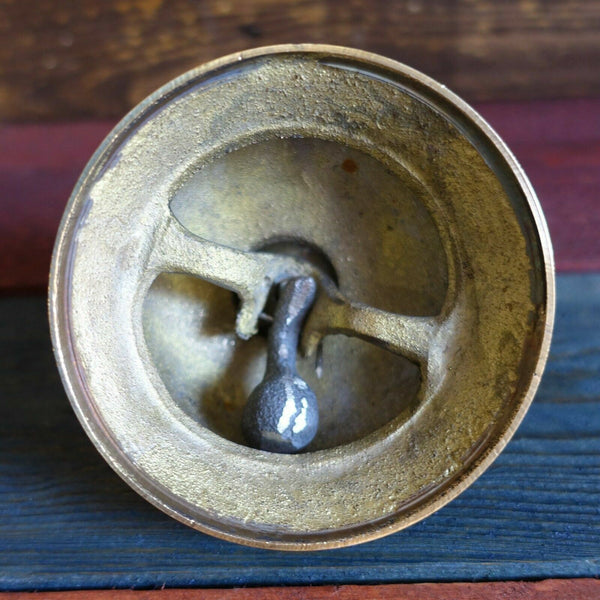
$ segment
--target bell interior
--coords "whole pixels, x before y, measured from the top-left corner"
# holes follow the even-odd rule
[[[307,137],[267,136],[262,140],[218,152],[191,170],[173,190],[170,205],[172,213],[192,234],[242,250],[293,253],[309,261],[336,282],[346,297],[390,312],[423,316],[438,315],[444,303],[448,287],[448,264],[442,241],[427,206],[426,193],[408,172],[393,171],[374,157],[336,141]],[[258,334],[246,341],[237,338],[234,329],[239,302],[233,293],[187,274],[163,273],[152,284],[143,302],[143,331],[150,355],[172,399],[181,410],[217,434],[233,442],[245,445],[241,424],[242,411],[249,395],[264,375],[268,326],[262,325]],[[342,335],[329,335],[323,340],[321,377],[317,373],[315,358],[299,358],[298,371],[317,394],[320,414],[319,431],[307,451],[327,449],[360,439],[395,419],[401,422],[411,418],[419,406],[421,377],[418,365],[366,341]]]

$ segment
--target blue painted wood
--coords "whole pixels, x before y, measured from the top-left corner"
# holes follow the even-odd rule
[[[412,528],[358,547],[301,554],[266,551],[242,547],[194,532],[162,514],[131,491],[100,458],[76,421],[61,386],[49,347],[44,300],[40,298],[3,298],[0,307],[0,589],[13,590],[112,587],[211,586],[505,579],[600,576],[600,274],[563,275],[558,278],[558,316],[552,352],[542,386],[521,428],[498,460],[475,484],[451,504]]]

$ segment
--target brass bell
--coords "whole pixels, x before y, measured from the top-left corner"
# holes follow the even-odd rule
[[[142,102],[109,135],[91,159],[72,194],[57,238],[50,279],[50,320],[57,361],[67,393],[85,430],[107,461],[140,494],[173,517],[204,532],[248,545],[292,550],[345,546],[379,537],[417,522],[458,495],[486,469],[510,439],[532,400],[547,358],[554,315],[554,268],[548,229],[532,188],[512,154],[480,116],[444,87],[402,64],[368,53],[339,47],[300,45],[268,47],[225,57],[182,75]]]

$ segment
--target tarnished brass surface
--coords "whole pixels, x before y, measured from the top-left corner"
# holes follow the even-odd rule
[[[529,182],[508,150],[480,117],[442,86],[403,65],[363,52],[336,47],[303,45],[265,48],[226,57],[183,75],[148,98],[119,124],[92,158],[72,195],[57,238],[50,283],[50,321],[56,355],[67,393],[86,431],[111,466],[147,500],[187,524],[226,539],[257,546],[300,550],[342,546],[379,537],[422,519],[464,490],[495,459],[519,424],[537,388],[548,352],[554,312],[554,281],[552,251],[545,221]],[[300,373],[318,395],[321,427],[307,452],[295,456],[263,452],[245,447],[240,425],[244,402],[264,373],[265,341],[258,324],[273,284],[289,276],[312,275],[318,282],[317,299],[303,330]],[[323,343],[321,379],[315,373],[315,350]]]

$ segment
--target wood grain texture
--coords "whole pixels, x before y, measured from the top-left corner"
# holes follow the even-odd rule
[[[88,123],[9,126],[0,126],[0,291],[15,290],[40,290],[46,288],[52,248],[60,220],[72,189],[86,164],[96,148],[114,125],[113,121]]]
[[[585,100],[505,103],[484,103],[476,106],[505,140],[522,163],[536,190],[548,220],[556,255],[557,268],[562,271],[600,270],[600,202],[597,197],[600,186],[600,100]],[[0,292],[9,293],[18,290],[39,290],[46,287],[51,250],[61,216],[72,188],[86,163],[102,139],[114,125],[113,121],[61,124],[0,125]]]
[[[578,600],[591,600],[600,597],[600,579],[581,579],[559,580],[554,579],[535,582],[448,583],[434,584],[401,584],[370,586],[326,586],[216,589],[171,589],[147,591],[121,590],[91,590],[66,592],[0,593],[0,600],[108,600],[112,599],[119,600],[361,600],[365,599],[390,600]]]
[[[469,100],[550,98],[600,95],[600,3],[596,0],[391,0],[248,0],[206,0],[202,2],[179,0],[66,0],[59,3],[28,0],[0,0],[0,120],[60,119],[118,117],[161,84],[184,71],[222,55],[257,46],[295,42],[320,42],[357,47],[397,59],[429,74]]]
[[[286,553],[242,547],[195,532],[167,517],[128,488],[99,456],[77,422],[62,389],[49,345],[44,298],[0,298],[0,543],[0,590],[192,587],[470,581],[588,577],[600,576],[600,329],[597,325],[600,312],[600,274],[559,276],[556,331],[547,370],[534,403],[516,435],[491,468],[455,501],[415,526],[388,537],[360,546],[324,552]]]

